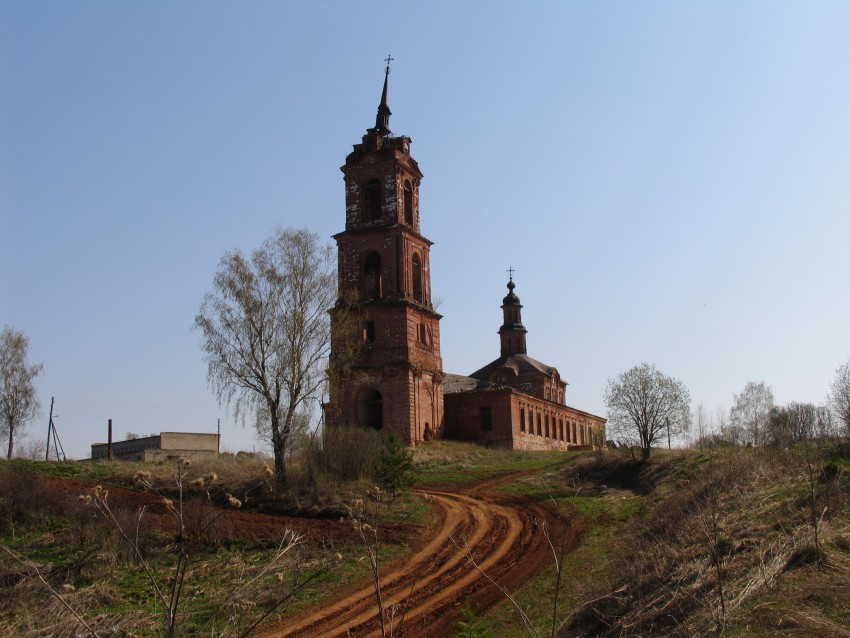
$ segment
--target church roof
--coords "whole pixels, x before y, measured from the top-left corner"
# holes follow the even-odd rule
[[[525,354],[512,354],[502,356],[478,370],[472,373],[470,377],[483,381],[489,380],[493,372],[497,369],[504,367],[511,368],[517,376],[524,376],[530,374],[543,374],[550,376],[554,373],[555,368],[542,363]]]
[[[445,394],[451,394],[481,390],[507,389],[507,386],[492,383],[486,380],[481,380],[473,378],[469,376],[446,373],[443,382],[443,389]]]
[[[507,285],[509,292],[503,299],[503,306],[510,305],[517,305],[521,307],[520,300],[518,296],[513,292],[516,286],[512,280],[512,274],[511,274],[509,282]]]
[[[461,375],[446,373],[443,382],[444,393],[448,394],[476,390],[479,383],[477,379]]]

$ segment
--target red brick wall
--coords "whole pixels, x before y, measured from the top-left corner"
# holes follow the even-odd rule
[[[369,369],[362,368],[357,370],[353,379],[347,383],[328,411],[329,415],[338,414],[333,410],[339,407],[340,425],[358,425],[358,399],[365,392],[376,390],[381,393],[383,412],[383,429],[397,434],[402,440],[411,445],[418,445],[428,438],[442,437],[443,410],[442,393],[442,373],[434,373],[399,364]]]
[[[457,440],[474,441],[493,446],[513,448],[512,430],[514,421],[512,412],[513,408],[511,398],[512,390],[494,390],[475,392],[446,394],[444,398],[445,422],[445,437]],[[481,421],[481,408],[490,408],[492,431],[483,431]]]
[[[434,312],[431,304],[429,240],[419,234],[419,186],[422,176],[416,163],[409,155],[409,137],[388,138],[372,132],[366,135],[347,158],[342,170],[345,176],[346,198],[346,231],[337,234],[339,288],[342,293],[356,291],[365,337],[372,331],[375,339],[366,339],[354,365],[352,380],[333,397],[329,414],[343,423],[359,423],[358,397],[364,392],[375,391],[381,393],[384,428],[394,431],[408,444],[417,444],[427,437],[440,436],[443,422],[442,384],[443,373],[440,353],[439,314]],[[367,185],[374,180],[380,183],[379,208],[374,219],[366,201]],[[367,258],[374,253],[379,254],[378,286],[366,270]],[[413,211],[405,211],[404,184],[410,183]],[[419,260],[419,277],[415,279],[414,256]]]
[[[601,430],[601,438],[604,442],[605,419],[556,403],[511,390],[505,389],[454,393],[445,395],[445,433],[447,438],[496,444],[515,449],[569,449],[591,447],[591,430]],[[493,432],[482,432],[480,425],[480,407],[490,407],[493,419]],[[529,414],[533,414],[533,431],[529,431],[528,420]],[[536,434],[540,415],[540,435]],[[548,435],[546,428],[547,418],[549,426]],[[521,418],[527,426],[522,427]],[[572,435],[574,424],[576,435]]]

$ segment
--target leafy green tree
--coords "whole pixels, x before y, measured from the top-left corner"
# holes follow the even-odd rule
[[[405,446],[397,435],[391,433],[387,438],[385,447],[381,453],[376,477],[379,483],[395,497],[398,493],[406,491],[414,484],[415,480],[413,465],[413,452]]]

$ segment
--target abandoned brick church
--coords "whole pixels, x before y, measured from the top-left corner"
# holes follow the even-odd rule
[[[392,135],[389,127],[388,86],[389,69],[387,65],[375,126],[369,129],[347,157],[343,169],[346,198],[345,230],[335,235],[338,248],[339,289],[341,298],[355,298],[363,341],[353,360],[350,382],[344,383],[330,398],[329,404],[340,423],[390,429],[412,446],[433,438],[450,438],[515,449],[564,449],[588,447],[604,440],[605,419],[566,405],[566,386],[557,369],[528,356],[520,303],[511,274],[502,304],[503,323],[500,329],[501,350],[500,357],[468,376],[445,373],[442,368],[439,326],[441,316],[433,309],[430,279],[430,242],[420,232],[419,188],[422,176],[416,161],[410,156],[410,137]],[[332,314],[332,331],[337,336],[342,330],[338,312]]]

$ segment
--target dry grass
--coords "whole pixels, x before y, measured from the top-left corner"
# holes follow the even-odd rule
[[[232,509],[237,501],[245,508],[273,511],[309,510],[313,514],[342,511],[368,486],[368,465],[364,461],[383,441],[378,436],[367,438],[352,432],[327,446],[305,447],[303,454],[290,460],[290,489],[285,495],[274,494],[269,460],[247,456],[224,456],[216,461],[154,464],[120,463],[78,466],[31,464],[0,470],[0,541],[24,559],[24,563],[0,551],[0,636],[72,636],[89,634],[58,596],[82,614],[86,622],[101,636],[162,636],[162,610],[144,564],[148,565],[154,578],[167,590],[183,551],[190,555],[179,609],[184,635],[232,635],[221,629],[243,627],[253,619],[282,602],[295,607],[333,595],[337,583],[346,583],[364,576],[358,553],[343,541],[329,545],[302,545],[293,556],[277,557],[268,540],[239,540],[221,516],[222,508]],[[109,503],[114,522],[73,494],[50,489],[56,477],[96,481],[107,489],[117,484],[160,496],[158,502],[182,503],[179,508],[167,507],[166,515],[179,509],[183,528],[179,535],[161,522],[148,528],[147,521],[163,515],[121,509],[113,488]],[[133,552],[116,527],[137,540],[141,552]],[[290,600],[287,594],[308,581],[311,589]],[[57,593],[51,594],[45,582]]]
[[[808,627],[809,635],[846,635],[848,617],[825,612],[839,589],[823,589],[811,609],[800,603],[793,614],[778,614],[785,628],[763,627],[759,610],[773,608],[792,581],[790,574],[804,582],[849,582],[850,574],[846,551],[840,549],[850,518],[845,475],[812,483],[807,461],[800,454],[758,450],[733,450],[714,457],[681,454],[678,459],[655,460],[635,474],[637,489],[646,489],[645,478],[655,476],[655,486],[679,486],[660,495],[649,489],[644,513],[612,548],[616,566],[605,582],[586,584],[585,604],[578,609],[565,636],[655,636],[770,635],[790,631],[789,626]],[[816,548],[812,511],[819,521],[820,550]],[[761,627],[751,635],[752,625]]]
[[[195,492],[210,491],[215,495],[229,491],[234,493],[249,494],[270,489],[272,483],[271,460],[261,455],[221,455],[218,459],[198,460],[187,459],[183,462],[147,463],[114,462],[109,464],[109,483],[137,488],[141,478],[156,490],[165,493],[175,493],[178,489],[178,471],[189,478],[184,484],[185,488]],[[215,475],[215,479],[199,485],[191,485],[191,481]]]

